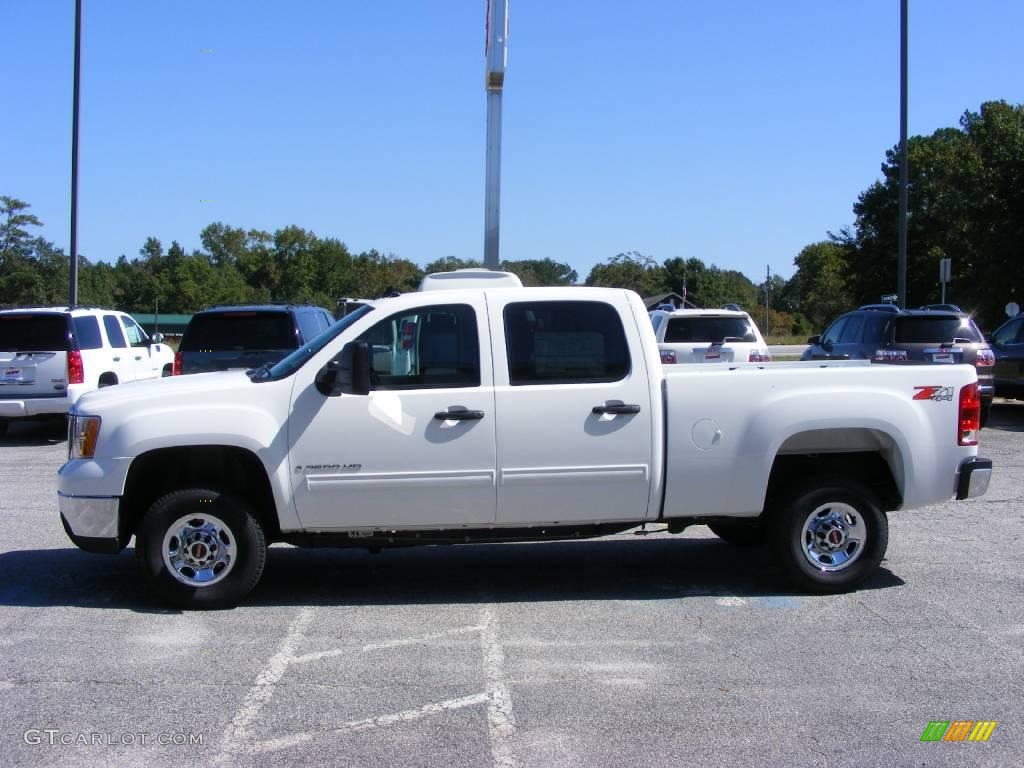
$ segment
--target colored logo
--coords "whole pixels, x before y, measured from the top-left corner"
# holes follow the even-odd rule
[[[920,740],[924,742],[945,741],[949,742],[954,741],[960,742],[965,741],[988,741],[998,721],[931,721],[925,729]]]

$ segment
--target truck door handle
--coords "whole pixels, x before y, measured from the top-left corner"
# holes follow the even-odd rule
[[[141,360],[143,358],[140,356],[136,356],[134,359],[137,361]]]
[[[112,358],[114,362],[119,362],[121,358],[118,356]]]
[[[448,411],[439,411],[434,414],[434,418],[442,421],[451,420],[459,421],[468,420],[479,420],[484,418],[484,412],[480,410],[470,410],[462,406],[449,406]]]
[[[602,415],[604,414],[621,415],[638,414],[641,410],[641,406],[637,404],[627,404],[616,401],[609,401],[602,405],[593,407],[592,414]]]

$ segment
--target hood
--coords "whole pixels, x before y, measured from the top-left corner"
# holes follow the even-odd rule
[[[71,410],[75,413],[100,415],[111,407],[138,406],[159,402],[164,407],[177,398],[192,404],[211,398],[222,400],[225,393],[250,389],[261,384],[254,384],[242,369],[182,376],[175,376],[121,384],[96,390],[83,395]]]

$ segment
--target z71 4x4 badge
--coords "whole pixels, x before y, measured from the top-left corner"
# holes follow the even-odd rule
[[[914,386],[917,391],[912,400],[952,401],[954,389],[953,387],[929,386]]]

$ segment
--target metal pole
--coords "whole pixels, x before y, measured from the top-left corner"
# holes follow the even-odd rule
[[[485,205],[484,266],[489,269],[497,269],[499,264],[500,177],[502,94],[506,61],[508,0],[489,0],[487,9],[486,62],[486,73],[485,84],[487,95]]]
[[[766,315],[764,336],[768,336],[770,332],[770,319],[769,308],[770,300],[771,280],[770,265],[766,265],[765,301],[766,303]]]
[[[906,292],[907,263],[908,185],[907,117],[908,65],[908,0],[901,0],[901,45],[900,58],[901,62],[900,89],[900,169],[899,192],[898,294],[898,306],[905,308],[907,299]]]
[[[75,307],[78,302],[78,265],[77,232],[78,180],[79,111],[80,101],[81,17],[82,13],[82,0],[75,0],[75,35],[73,89],[73,116],[72,139],[71,178],[70,262],[69,306]]]

